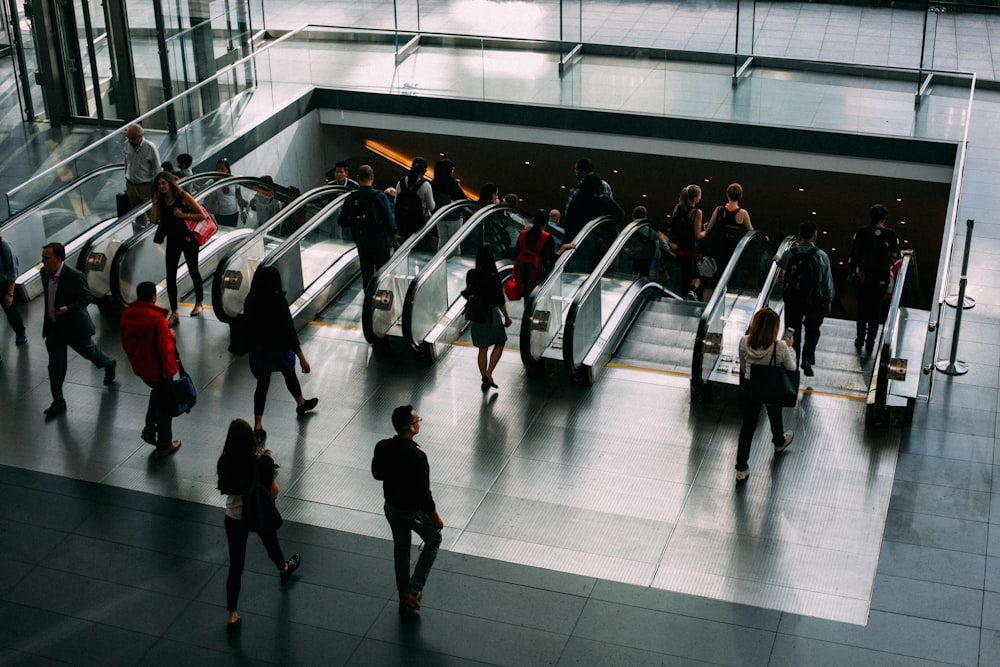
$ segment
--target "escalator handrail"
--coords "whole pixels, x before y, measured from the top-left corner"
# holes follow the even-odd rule
[[[124,170],[124,163],[117,163],[96,168],[61,186],[55,190],[48,193],[23,209],[11,212],[9,216],[0,224],[0,235],[10,224],[14,224],[22,215],[26,215],[37,210],[53,199],[81,186],[85,182],[103,174],[117,170]]]
[[[767,305],[771,299],[771,295],[777,285],[777,280],[781,270],[778,266],[777,261],[774,260],[764,283],[765,287],[755,304],[754,313]],[[790,249],[795,241],[795,237],[791,235],[785,237],[779,246],[775,254],[778,258],[782,257],[786,251]]]
[[[111,263],[109,271],[109,285],[111,293],[111,301],[119,308],[123,308],[128,305],[120,289],[120,274],[121,266],[127,253],[149,236],[155,233],[157,225],[151,224],[137,232],[119,246]],[[227,185],[233,185],[240,186],[249,182],[256,184],[265,189],[271,190],[274,184],[255,177],[226,175],[192,194],[192,196],[200,205],[207,196]]]
[[[426,236],[432,234],[439,218],[443,219],[461,209],[470,208],[474,210],[480,207],[479,203],[472,200],[465,199],[453,202],[432,213],[428,220],[397,249],[393,253],[387,262],[375,272],[369,284],[378,285],[383,274],[391,273],[398,265],[407,260],[413,247],[420,243]],[[374,344],[383,339],[374,332],[374,298],[376,290],[368,291],[368,285],[362,285],[363,298],[362,317],[362,330],[367,343]]]
[[[522,215],[525,219],[530,221],[531,216],[517,207],[503,203],[487,205],[476,211],[431,259],[419,274],[409,285],[403,305],[401,317],[403,338],[407,346],[417,351],[423,342],[414,339],[412,328],[413,310],[417,294],[429,278],[456,250],[461,247],[463,241],[469,237],[483,221],[491,218],[494,213],[506,211]]]
[[[875,410],[880,422],[887,410],[889,376],[891,360],[894,355],[897,342],[895,338],[898,332],[898,324],[902,298],[906,279],[912,259],[912,251],[905,251],[903,255],[901,264],[897,275],[894,289],[884,327],[882,329],[878,368],[875,386]]]
[[[700,391],[704,386],[701,373],[704,361],[704,348],[705,342],[711,322],[712,315],[716,308],[719,300],[725,298],[729,280],[742,254],[748,245],[754,242],[766,243],[767,237],[759,230],[747,231],[739,242],[732,256],[720,277],[709,300],[706,304],[699,319],[692,356],[691,378],[692,386]],[[761,292],[770,292],[769,284],[765,282]],[[771,266],[768,275],[773,275],[775,267]]]
[[[537,359],[531,356],[531,323],[539,295],[544,293],[550,282],[561,278],[567,264],[575,252],[576,247],[564,250],[558,258],[552,269],[525,299],[519,335],[520,354],[523,365],[527,368],[535,368],[541,363],[541,358]],[[573,245],[577,246],[594,229],[616,219],[610,216],[601,216],[590,221],[575,235]]]
[[[582,362],[578,364],[573,358],[573,348],[576,319],[581,305],[599,285],[605,275],[624,247],[635,233],[646,228],[652,229],[655,235],[655,222],[648,219],[642,219],[627,224],[618,234],[615,239],[591,273],[575,293],[567,313],[563,337],[563,359],[566,370],[574,378],[578,376]],[[598,221],[613,221],[617,223],[618,219],[611,216],[602,216]]]
[[[299,209],[310,204],[312,199],[317,199],[326,195],[351,192],[347,187],[334,185],[323,185],[303,193],[275,214],[265,224],[258,227],[253,234],[247,237],[243,242],[227,251],[217,266],[212,280],[211,295],[214,315],[223,323],[230,323],[236,320],[228,315],[222,305],[223,290],[224,284],[223,277],[228,269],[229,262],[247,246],[265,236],[297,213]],[[261,265],[267,264],[272,256],[277,256],[282,253],[293,237],[297,239],[301,237],[298,229],[262,260]],[[302,229],[311,228],[311,223],[318,218],[321,222],[326,217],[327,209],[331,209],[341,199],[337,197],[325,205]],[[248,277],[252,280],[252,275]]]

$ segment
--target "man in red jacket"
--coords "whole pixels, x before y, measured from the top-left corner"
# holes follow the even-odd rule
[[[149,403],[141,436],[144,441],[155,446],[159,457],[164,458],[174,454],[181,446],[181,441],[172,439],[172,421],[174,410],[171,388],[172,380],[178,369],[174,334],[167,323],[168,309],[156,305],[156,285],[151,282],[143,282],[137,286],[137,300],[130,303],[121,315],[120,330],[121,342],[135,374],[151,388]]]

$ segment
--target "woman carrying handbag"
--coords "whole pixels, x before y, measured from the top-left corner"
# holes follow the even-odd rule
[[[257,532],[271,560],[277,568],[282,582],[286,582],[300,565],[301,557],[296,553],[286,563],[277,536],[277,527],[281,520],[274,503],[279,491],[275,478],[277,467],[268,449],[258,449],[258,443],[249,424],[240,418],[231,422],[222,454],[217,462],[218,487],[220,492],[227,495],[225,525],[230,561],[226,586],[228,615],[226,632],[231,634],[239,630],[242,622],[237,612],[237,606],[245,560],[249,532]],[[251,506],[255,510],[252,523],[248,510]]]
[[[777,313],[766,306],[752,316],[748,334],[739,342],[740,374],[740,396],[743,406],[743,418],[738,444],[736,462],[736,483],[745,482],[749,476],[748,460],[762,405],[760,397],[771,386],[763,387],[765,377],[772,378],[775,374],[765,376],[752,374],[753,367],[763,366],[778,367],[785,371],[795,372],[797,366],[792,337],[779,340],[780,319]],[[770,427],[775,454],[783,453],[793,440],[793,432],[783,430],[781,404],[765,404]],[[753,381],[762,386],[755,387]]]

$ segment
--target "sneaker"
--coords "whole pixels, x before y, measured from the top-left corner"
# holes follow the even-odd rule
[[[256,438],[258,446],[262,446],[265,441],[267,437],[267,432],[262,428],[260,429],[254,429],[254,434]]]
[[[146,429],[141,430],[141,439],[145,442],[151,445],[155,446],[157,443],[157,433],[154,431]]]
[[[814,377],[814,372],[811,363],[802,362],[802,368],[803,374],[808,377]]]
[[[775,454],[778,454],[784,452],[792,442],[794,436],[792,431],[787,431],[783,433],[783,442],[779,445],[775,445]]]
[[[689,301],[695,301],[695,302],[699,301],[697,293],[693,290],[689,290],[686,296],[686,300]]]
[[[302,416],[316,407],[318,403],[318,398],[314,398],[306,399],[303,404],[296,407],[297,416]]]
[[[736,473],[736,482],[739,483],[744,482],[748,479],[749,475],[749,469],[744,470],[738,470]]]
[[[862,338],[855,338],[854,343],[854,347],[858,350],[860,351],[864,345],[864,342]]]
[[[16,346],[21,346],[25,345],[28,341],[25,330],[16,335],[15,342]]]
[[[874,349],[875,345],[873,344],[866,344],[865,347],[865,351],[867,355],[869,355],[873,354]]]

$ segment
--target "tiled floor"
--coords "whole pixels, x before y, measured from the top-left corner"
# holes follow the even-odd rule
[[[1000,662],[1000,547],[994,491],[1000,351],[995,341],[1000,295],[992,288],[1000,235],[988,212],[999,162],[1000,95],[980,92],[975,102],[961,218],[978,218],[970,275],[977,308],[966,312],[958,354],[973,366],[966,377],[938,377],[931,403],[918,407],[913,427],[901,435],[897,464],[892,433],[862,436],[871,455],[863,487],[827,487],[831,474],[808,478],[802,465],[840,452],[837,439],[862,433],[856,405],[818,400],[806,407],[802,428],[812,435],[776,467],[760,441],[754,452],[754,474],[744,496],[731,492],[735,417],[722,403],[664,422],[663,406],[684,405],[684,389],[636,371],[610,371],[593,390],[525,382],[513,353],[504,360],[497,398],[470,402],[467,387],[476,385],[471,351],[460,347],[433,369],[406,362],[390,367],[373,360],[349,335],[316,327],[304,336],[316,368],[305,389],[322,387],[323,404],[315,417],[297,423],[279,385],[272,388],[267,423],[285,481],[283,546],[306,557],[299,579],[281,588],[258,548],[252,549],[240,607],[246,618],[243,636],[229,643],[221,630],[226,553],[212,471],[228,416],[246,412],[250,389],[244,363],[225,354],[215,322],[184,320],[181,331],[184,354],[200,370],[203,402],[176,426],[186,445],[174,460],[157,462],[134,436],[146,390],[123,369],[116,392],[99,388],[99,373],[75,358],[70,364],[70,413],[48,425],[38,413],[47,402],[44,347],[38,338],[19,351],[2,328],[0,443],[0,563],[0,662],[15,664],[237,664],[279,662],[295,664],[926,664],[994,665]],[[687,492],[688,531],[704,531],[705,550],[661,559],[655,578],[676,580],[670,589],[701,583],[683,569],[694,558],[723,574],[749,567],[765,577],[789,576],[780,553],[759,537],[763,529],[834,542],[860,527],[855,515],[838,509],[832,521],[811,519],[809,502],[783,499],[780,483],[792,481],[819,495],[832,488],[837,502],[863,508],[883,504],[880,479],[891,486],[884,526],[859,524],[865,533],[882,533],[867,625],[859,625],[764,609],[766,597],[752,607],[589,575],[582,554],[643,556],[649,528],[629,533],[603,515],[612,506],[654,522],[671,509],[663,482],[695,473],[706,478]],[[371,442],[382,435],[390,407],[415,393],[429,415],[426,441],[436,485],[454,531],[427,588],[426,609],[417,621],[400,623],[394,613],[389,546],[384,539],[361,536],[385,534],[376,485],[363,475]],[[565,546],[566,568],[540,569],[493,559],[510,553],[522,564],[534,556],[510,533],[529,534],[545,548]],[[555,525],[534,527],[521,508],[546,504],[580,508]],[[823,591],[836,567],[861,572],[844,561],[804,574],[803,588]],[[619,475],[643,470],[649,486],[616,484]],[[875,558],[849,541],[842,546],[851,557]],[[569,525],[592,531],[599,539],[581,542]],[[102,326],[105,345],[115,345],[114,328]],[[836,587],[866,589],[864,577]],[[597,498],[585,491],[595,485],[608,491]]]

